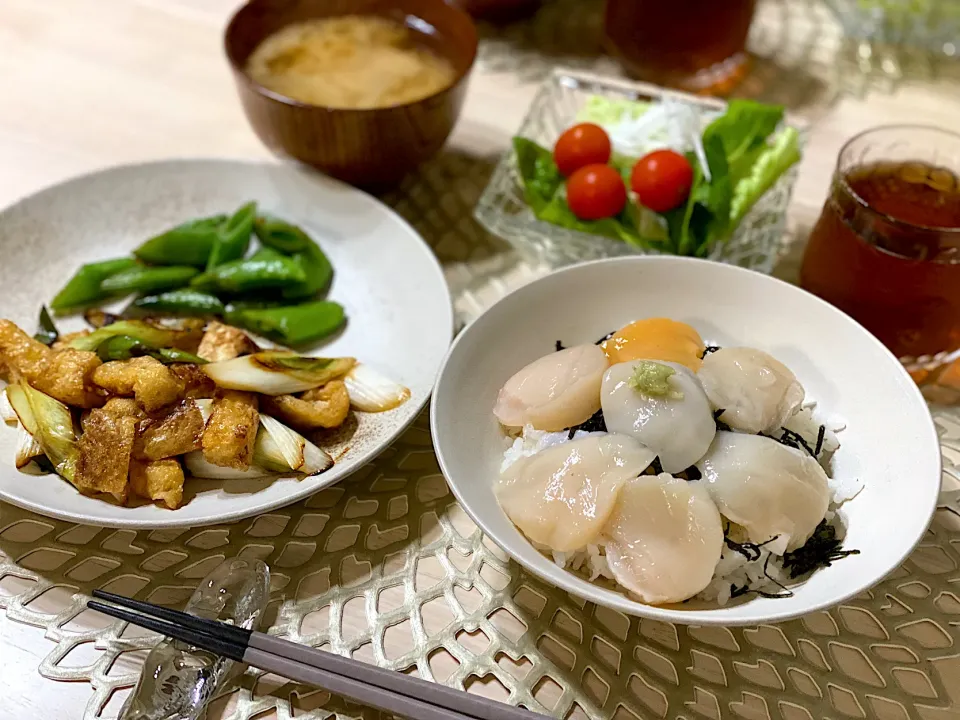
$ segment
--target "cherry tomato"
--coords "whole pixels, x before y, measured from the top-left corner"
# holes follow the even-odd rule
[[[577,170],[591,164],[607,164],[611,156],[611,142],[606,132],[600,126],[590,123],[583,123],[570,128],[562,134],[555,145],[554,152],[554,160],[560,172],[565,176],[570,176]]]
[[[621,175],[613,168],[604,164],[593,164],[579,169],[568,178],[566,187],[568,204],[573,213],[582,220],[597,220],[617,215],[624,207],[627,201],[627,191]]]
[[[642,205],[658,213],[664,213],[677,207],[688,198],[693,181],[693,169],[689,161],[682,155],[670,150],[658,150],[650,153],[638,160],[631,173],[631,187]]]

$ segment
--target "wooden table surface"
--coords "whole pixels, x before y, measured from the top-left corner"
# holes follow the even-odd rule
[[[0,8],[0,207],[68,177],[117,164],[175,157],[214,156],[271,160],[245,121],[221,49],[221,31],[237,0],[2,0]],[[791,210],[792,225],[802,233],[817,217],[838,150],[846,138],[866,128],[883,123],[921,122],[957,129],[960,116],[960,86],[948,80],[903,82],[894,93],[872,92],[864,98],[842,97],[817,112]],[[41,630],[13,622],[0,614],[0,686],[4,691],[0,718],[81,718],[91,689],[86,683],[60,683],[41,678],[36,668],[50,647]],[[465,155],[488,158],[500,152],[521,120],[535,86],[505,73],[475,72],[465,110],[449,146]]]

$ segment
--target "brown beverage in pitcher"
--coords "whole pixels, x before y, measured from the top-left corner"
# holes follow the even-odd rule
[[[801,285],[853,316],[900,358],[921,385],[939,385],[944,392],[932,393],[940,399],[960,393],[960,363],[955,363],[960,349],[960,177],[960,136],[931,128],[906,126],[876,129],[855,138],[843,149],[824,210],[810,237],[801,272]]]
[[[749,67],[749,57],[745,49],[748,34],[756,8],[756,0],[607,0],[605,31],[608,47],[619,59],[629,74],[638,78],[699,93],[725,95],[742,79]]]

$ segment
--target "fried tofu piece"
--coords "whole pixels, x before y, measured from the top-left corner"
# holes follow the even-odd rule
[[[180,400],[184,392],[184,383],[167,367],[155,359],[148,357],[139,357],[128,360],[108,362],[95,369],[91,377],[95,384],[112,394],[128,397],[132,395],[148,413],[153,413]]]
[[[177,363],[169,366],[170,370],[184,383],[184,397],[196,399],[209,399],[214,397],[216,389],[216,383],[203,371],[199,365],[187,363]]]
[[[199,346],[197,353],[200,357],[211,362],[216,362],[228,360],[258,351],[258,347],[245,332],[237,328],[213,320],[208,325]]]
[[[186,400],[162,417],[143,420],[139,426],[139,433],[133,455],[138,459],[151,461],[174,457],[199,449],[204,428],[203,417],[194,400]]]
[[[92,409],[82,421],[83,433],[78,441],[79,455],[74,483],[82,493],[109,493],[122,503],[126,500],[128,493],[128,477],[130,461],[137,430],[137,418],[133,415],[117,413],[119,406],[106,407],[98,409]]]
[[[93,374],[102,364],[98,356],[92,352],[68,348],[63,350],[51,352],[44,363],[39,374],[32,382],[36,388],[67,405],[84,408],[100,407],[104,403],[105,397],[95,391],[95,385],[92,378]]]
[[[181,505],[183,499],[184,473],[180,462],[174,459],[166,459],[144,462],[133,458],[130,463],[129,472],[130,488],[136,496],[153,501],[160,501],[170,509],[175,509]]]
[[[11,374],[22,376],[32,383],[41,375],[43,367],[53,352],[50,348],[31,337],[10,320],[0,320],[0,377],[10,382]]]
[[[345,383],[339,380],[334,380],[319,388],[312,389],[302,394],[299,398],[289,395],[264,398],[264,411],[298,430],[309,431],[322,428],[327,429],[339,427],[349,415],[350,403],[349,395]]]
[[[148,418],[147,414],[142,408],[134,399],[115,397],[108,400],[104,406],[103,409],[117,417],[128,416],[133,418],[139,422]]]
[[[245,392],[219,389],[213,403],[211,415],[202,436],[202,447],[205,459],[214,465],[244,470],[251,467],[259,421],[258,402],[256,394]]]
[[[87,329],[79,331],[60,335],[58,339],[51,346],[54,351],[67,349],[70,345],[70,341],[89,335],[91,331]]]

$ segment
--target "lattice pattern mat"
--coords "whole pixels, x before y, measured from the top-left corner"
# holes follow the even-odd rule
[[[424,417],[386,454],[349,481],[290,508],[236,524],[196,530],[137,532],[75,526],[4,506],[0,532],[0,602],[10,619],[42,627],[52,646],[39,671],[52,680],[87,680],[93,689],[85,718],[114,716],[155,637],[107,621],[84,609],[82,592],[98,587],[166,603],[183,603],[198,580],[226,556],[260,557],[273,568],[273,600],[265,620],[273,631],[293,639],[546,711],[557,718],[626,718],[727,717],[800,719],[821,716],[944,719],[960,704],[956,678],[960,676],[960,516],[942,509],[922,545],[904,566],[871,591],[838,608],[778,626],[747,629],[689,628],[635,619],[579,601],[525,574],[484,538],[451,497],[435,462]],[[252,672],[211,708],[211,718],[374,717],[375,713],[344,705],[325,694]],[[960,423],[944,415],[938,419],[951,476],[960,460]]]
[[[835,717],[941,720],[958,716],[960,661],[960,492],[945,492],[944,505],[921,547],[899,571],[867,594],[839,608],[779,626],[736,630],[687,628],[633,619],[585,604],[529,577],[483,537],[450,496],[435,461],[424,416],[395,446],[349,481],[290,508],[240,523],[197,530],[152,532],[116,531],[70,525],[0,504],[0,606],[11,620],[35,625],[51,644],[39,671],[52,680],[88,681],[92,691],[84,718],[115,717],[155,637],[110,623],[83,609],[83,593],[99,587],[160,602],[183,603],[199,579],[226,555],[262,557],[273,569],[273,599],[265,620],[273,633],[539,709],[559,718],[806,718]],[[448,151],[386,198],[426,237],[444,263],[464,323],[505,293],[542,272],[524,265],[470,218],[495,162]],[[802,68],[831,65],[816,38],[830,37],[801,0],[768,0],[763,13],[780,12],[794,42],[760,30],[754,47],[799,48],[791,58],[761,66],[758,95],[790,103],[824,101],[824,82]],[[482,54],[482,72],[527,72],[530,79],[559,61],[570,64],[573,39],[558,55],[558,29],[597,10],[597,0],[552,0],[533,21],[487,37]],[[373,718],[377,716],[320,692],[249,672],[211,707],[210,719]],[[960,419],[946,412],[937,414],[950,478],[960,463]],[[586,48],[580,63],[604,63]],[[589,46],[589,32],[578,37]]]

